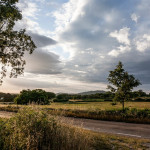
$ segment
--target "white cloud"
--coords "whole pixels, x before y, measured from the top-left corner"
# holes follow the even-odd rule
[[[119,30],[120,31],[115,30],[115,31],[110,33],[109,36],[117,39],[119,43],[124,43],[122,44],[130,45],[129,35],[131,34],[129,34],[130,28],[125,27]]]
[[[24,29],[25,27],[26,31],[37,33],[42,35],[42,34],[47,36],[51,35],[50,31],[48,31],[40,27],[39,20],[39,12],[41,12],[40,5],[37,4],[45,3],[44,2],[44,0],[40,1],[40,3],[38,1],[40,0],[20,0],[18,4],[17,2],[17,7],[18,7],[20,11],[21,9],[21,13],[23,17],[22,16],[22,20],[17,21],[14,28],[16,30]]]
[[[144,34],[143,37],[136,41],[135,42],[136,47],[138,51],[143,52],[149,48],[150,48],[150,35]]]
[[[80,16],[83,16],[84,14],[84,12],[82,10],[83,6],[89,1],[87,0],[75,0],[77,1],[73,0],[70,0],[70,1],[64,4],[63,4],[62,8],[57,11],[53,12],[53,16],[54,16],[56,20],[55,22],[57,27],[56,26],[56,30],[59,32],[62,31],[67,27],[68,27],[69,24],[74,21]]]
[[[114,49],[108,53],[108,55],[116,57],[119,55],[119,51],[115,49]]]
[[[118,49],[114,49],[108,53],[108,55],[116,57],[120,54],[122,54],[126,52],[131,50],[131,47],[127,45],[126,46],[120,45],[120,46],[116,48]]]
[[[138,16],[134,13],[132,14],[131,15],[131,19],[137,23],[140,16]]]
[[[21,0],[17,5],[21,11],[21,12],[24,17],[31,17],[35,19],[37,15],[39,10],[37,4],[29,1],[27,0]]]
[[[23,19],[16,22],[15,26],[15,30],[19,30],[25,28],[27,30],[33,31],[38,30],[39,32],[39,28],[40,28],[38,23],[37,22],[26,17],[23,18]]]

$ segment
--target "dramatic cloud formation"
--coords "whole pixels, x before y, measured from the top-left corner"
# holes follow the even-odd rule
[[[21,89],[18,87],[31,88],[43,88],[59,92],[76,92],[100,89],[106,90],[107,82],[107,78],[110,70],[113,70],[119,61],[122,61],[126,70],[140,79],[143,85],[138,87],[150,92],[150,79],[149,75],[150,51],[150,18],[149,16],[150,0],[127,0],[123,1],[117,0],[66,0],[51,1],[45,0],[41,1],[37,0],[21,0],[18,6],[22,11],[23,16],[23,20],[16,23],[16,29],[25,28],[36,44],[37,48],[33,55],[26,55],[27,64],[25,70],[25,76],[14,80],[7,79],[6,85],[15,86],[16,91]],[[35,77],[31,78],[28,74]]]

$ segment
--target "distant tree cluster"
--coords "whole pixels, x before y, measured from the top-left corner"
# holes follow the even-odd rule
[[[18,95],[17,94],[13,94],[0,92],[0,102],[13,102],[14,98]]]
[[[134,98],[141,97],[147,96],[145,97],[149,97],[150,95],[145,93],[143,90],[139,90],[137,91],[133,91],[131,95],[133,99]]]
[[[68,100],[72,98],[71,95],[64,93],[60,94],[58,94],[56,98],[55,97],[54,102],[65,102],[70,101]]]
[[[93,102],[98,100],[98,101],[102,100],[103,101],[113,101],[114,97],[115,99],[115,94],[111,92],[99,93],[87,95],[71,94],[64,93],[56,95],[55,93],[51,92],[47,92],[41,89],[29,90],[29,89],[27,90],[23,90],[19,93],[21,94],[16,94],[4,93],[0,92],[0,102],[14,102],[18,104],[23,104],[34,103],[32,102],[39,104],[47,104],[51,101],[56,102],[67,102],[70,100],[76,100],[87,101],[88,99],[89,103],[91,101],[93,101]],[[149,101],[150,93],[148,94],[141,90],[137,90],[139,91],[134,91],[130,93],[131,100],[140,101]]]
[[[55,93],[49,92],[47,92],[41,89],[37,89],[33,90],[27,89],[29,90],[22,90],[18,96],[14,99],[15,103],[20,104],[25,104],[32,103],[41,104],[45,105],[50,103],[50,99],[54,98],[55,97]]]
[[[98,99],[111,100],[114,98],[114,93],[110,92],[106,92],[104,93],[99,93],[86,95],[74,94],[68,95],[72,98],[69,99],[76,99],[81,100],[92,99],[90,100],[94,99]]]

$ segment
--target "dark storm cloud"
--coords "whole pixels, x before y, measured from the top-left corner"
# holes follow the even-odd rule
[[[150,58],[149,60],[150,56],[150,55],[144,57],[146,58],[138,62],[137,61],[129,63],[126,63],[126,67],[129,71],[130,72],[136,76],[142,83],[143,84],[150,84]]]

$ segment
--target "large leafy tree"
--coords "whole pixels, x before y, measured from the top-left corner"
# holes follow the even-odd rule
[[[113,86],[109,85],[108,84],[108,89],[109,89],[114,93],[115,93],[114,101],[115,99],[115,101],[119,101],[123,104],[122,105],[124,111],[124,105],[125,101],[126,101],[130,98],[131,94],[132,91],[134,87],[136,87],[141,84],[139,80],[135,79],[136,78],[132,75],[129,75],[128,72],[127,72],[123,69],[123,65],[122,62],[119,62],[115,69],[112,71],[110,71],[110,73],[108,77],[109,84],[110,82],[112,85]]]
[[[0,56],[1,70],[0,83],[2,83],[2,79],[6,76],[7,68],[8,65],[10,69],[11,67],[10,76],[11,77],[17,77],[17,75],[22,74],[24,69],[25,61],[23,58],[25,52],[27,51],[31,54],[36,47],[30,36],[29,36],[25,33],[25,29],[23,29],[19,31],[14,31],[15,20],[16,21],[21,20],[22,18],[21,12],[19,10],[16,6],[16,3],[19,1],[17,0],[0,0]]]
[[[36,103],[37,104],[49,104],[50,100],[51,99],[53,98],[48,96],[50,96],[49,93],[51,92],[47,92],[41,89],[37,89],[33,90],[27,89],[29,90],[22,90],[18,96],[14,99],[15,103],[20,104]]]

